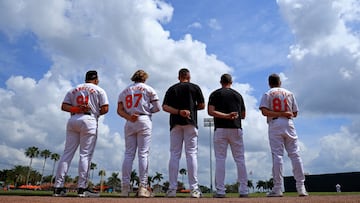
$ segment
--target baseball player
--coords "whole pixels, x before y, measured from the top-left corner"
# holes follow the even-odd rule
[[[292,163],[293,170],[297,191],[299,196],[307,196],[308,194],[304,185],[305,178],[304,174],[302,161],[299,154],[298,138],[296,132],[293,120],[297,115],[298,110],[298,106],[293,93],[284,88],[281,87],[281,82],[280,77],[276,74],[271,74],[268,79],[270,88],[262,97],[259,108],[263,115],[267,117],[269,140],[272,155],[273,165],[273,170],[272,168],[274,186],[271,192],[266,195],[269,197],[282,197],[283,195],[282,191],[283,177],[282,171],[283,169],[283,161],[284,149],[286,150]]]
[[[131,79],[134,83],[125,88],[119,95],[117,113],[122,117],[126,119],[126,123],[124,127],[125,141],[125,150],[124,159],[122,167],[122,191],[121,196],[128,197],[130,192],[130,181],[133,161],[137,150],[138,150],[138,156],[139,174],[140,182],[138,194],[139,197],[150,197],[151,193],[148,189],[148,159],[151,140],[152,123],[151,118],[152,114],[160,111],[159,99],[157,94],[154,89],[145,83],[149,75],[144,70],[138,70],[133,75]]]
[[[80,156],[78,173],[78,196],[83,197],[95,197],[99,195],[88,188],[88,181],[90,165],[93,155],[97,139],[98,117],[107,113],[109,104],[106,92],[98,86],[99,82],[97,72],[93,70],[86,72],[85,83],[79,85],[67,92],[62,104],[61,108],[63,111],[70,112],[71,115],[67,123],[66,134],[65,148],[58,165],[54,187],[54,196],[66,196],[66,190],[64,187],[65,177],[67,174],[74,155],[78,147],[80,146]]]
[[[188,177],[191,193],[190,192],[191,197],[198,198],[202,195],[198,185],[197,172],[197,144],[198,140],[197,119],[197,111],[205,108],[204,98],[201,90],[199,86],[190,82],[190,71],[184,68],[179,70],[178,78],[180,82],[170,87],[167,91],[164,98],[162,107],[164,111],[170,113],[170,150],[169,173],[169,189],[166,195],[168,197],[176,197],[177,182],[179,167],[179,162],[181,155],[183,143],[185,144],[185,150],[187,165]]]
[[[340,184],[336,184],[335,188],[336,186],[336,191],[339,192],[341,192],[341,185]]]
[[[211,93],[209,97],[208,108],[208,114],[214,117],[214,124],[215,128],[214,137],[214,149],[216,161],[215,182],[216,192],[213,197],[220,198],[224,198],[226,189],[224,184],[225,174],[225,164],[227,153],[228,144],[229,145],[233,155],[233,157],[237,167],[237,181],[239,184],[238,193],[239,191],[239,197],[248,197],[247,176],[245,161],[244,150],[243,135],[241,123],[241,119],[245,119],[246,111],[244,101],[242,95],[235,90],[231,88],[232,82],[232,77],[228,74],[222,74],[220,81],[222,87]]]

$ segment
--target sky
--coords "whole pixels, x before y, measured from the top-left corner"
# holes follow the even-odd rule
[[[204,0],[123,0],[91,1],[85,0],[63,1],[31,0],[0,0],[0,106],[0,169],[9,169],[17,165],[28,165],[30,161],[24,154],[26,148],[35,146],[61,155],[64,147],[65,127],[69,114],[60,110],[60,106],[67,91],[78,83],[83,83],[86,70],[95,69],[99,74],[100,86],[107,91],[110,103],[109,113],[99,119],[98,139],[93,160],[97,165],[93,179],[95,183],[99,181],[98,170],[105,170],[108,178],[114,171],[120,176],[124,150],[124,119],[116,114],[118,94],[131,82],[130,78],[137,69],[144,69],[150,76],[146,82],[156,90],[162,102],[166,90],[177,81],[177,71],[184,66],[191,71],[191,82],[198,84],[202,89],[206,102],[210,93],[219,87],[220,76],[225,73],[232,74],[234,82],[232,87],[243,95],[247,111],[243,124],[246,164],[249,180],[270,180],[272,163],[268,140],[266,119],[261,114],[258,108],[262,94],[268,90],[267,78],[270,73],[280,73],[285,88],[294,92],[300,108],[295,123],[300,143],[300,151],[306,174],[319,174],[360,171],[360,104],[360,92],[357,88],[360,84],[360,0],[224,0],[220,1]],[[161,172],[164,177],[163,182],[168,180],[169,140],[168,113],[162,111],[153,115],[153,130],[150,154],[149,176]],[[209,144],[214,130],[203,126],[203,119],[209,117],[206,110],[199,111],[198,176],[200,185],[209,186],[211,167],[214,174],[215,159]],[[226,184],[236,183],[236,169],[232,156],[229,150],[226,166]],[[73,160],[69,173],[72,177],[77,176],[78,154]],[[290,160],[285,156],[284,176],[292,176]],[[33,168],[41,172],[43,158],[33,159]],[[47,159],[44,175],[51,175],[53,161]],[[180,163],[180,168],[186,168],[184,154]],[[132,167],[138,171],[137,158]],[[210,155],[213,162],[210,168]]]

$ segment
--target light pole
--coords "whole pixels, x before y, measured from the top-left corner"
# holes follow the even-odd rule
[[[213,186],[212,169],[212,142],[211,129],[214,125],[214,121],[213,118],[204,118],[204,127],[209,127],[210,136],[209,137],[210,154],[210,191],[212,194],[213,190]]]

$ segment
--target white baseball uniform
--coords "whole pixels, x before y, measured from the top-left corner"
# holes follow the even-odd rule
[[[304,184],[305,178],[304,174],[302,161],[299,155],[299,149],[297,136],[294,124],[293,119],[289,119],[285,117],[267,117],[268,126],[269,142],[270,144],[273,162],[273,170],[272,168],[274,185],[273,191],[278,192],[282,190],[283,178],[282,169],[283,171],[283,161],[284,149],[286,150],[291,161],[295,180],[296,180],[296,187],[301,188]],[[268,90],[263,96],[259,108],[266,108],[272,111],[279,112],[283,111],[298,112],[298,106],[293,93],[283,88],[279,87],[275,87]]]
[[[157,94],[153,88],[146,84],[138,82],[140,83],[134,83],[130,85],[121,92],[118,98],[118,103],[122,102],[125,111],[129,114],[138,114],[139,116],[136,122],[127,121],[124,128],[125,140],[125,146],[126,146],[122,168],[122,185],[130,185],[130,179],[133,161],[135,157],[136,151],[138,148],[138,154],[140,186],[147,187],[148,185],[148,159],[151,140],[152,123],[151,118],[152,113],[154,113],[160,110],[160,105],[158,101],[159,99]]]
[[[78,188],[87,188],[90,164],[93,156],[97,138],[98,118],[100,114],[100,110],[101,106],[108,105],[109,103],[106,92],[100,87],[91,83],[85,83],[79,85],[68,92],[62,102],[73,106],[86,105],[90,106],[91,110],[87,113],[72,114],[67,123],[66,134],[65,148],[58,165],[54,187],[57,188],[64,187],[65,177],[67,174],[74,155],[78,147],[80,146],[79,172]]]

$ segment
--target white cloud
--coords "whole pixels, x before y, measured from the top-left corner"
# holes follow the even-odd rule
[[[208,25],[209,27],[215,30],[221,30],[222,28],[218,20],[214,18],[213,18],[209,20]]]
[[[346,28],[346,20],[350,18],[344,18],[341,11],[345,10],[335,1],[308,1],[279,1],[280,9],[293,31],[297,43],[291,46],[289,58],[293,61],[293,70],[288,75],[291,81],[291,86],[297,94],[300,101],[304,106],[306,110],[315,113],[327,113],[344,114],[360,112],[355,98],[360,98],[360,93],[352,91],[351,87],[360,86],[359,80],[350,80],[350,74],[352,78],[358,78],[360,75],[359,59],[360,53],[360,41],[357,35],[351,30]],[[344,4],[348,12],[350,8],[348,4]],[[355,7],[352,13],[358,13]],[[301,6],[294,7],[295,4],[300,4]],[[301,76],[306,73],[306,77]]]
[[[285,73],[289,79],[287,85],[295,92],[301,108],[308,116],[315,115],[319,117],[334,116],[345,119],[353,120],[353,122],[358,123],[360,118],[352,116],[360,112],[360,108],[357,101],[360,99],[360,92],[353,89],[360,85],[360,80],[354,80],[360,76],[359,56],[360,52],[360,43],[358,35],[358,27],[348,27],[355,20],[359,13],[359,1],[322,1],[310,0],[306,1],[296,0],[278,0],[278,2],[281,12],[289,24],[294,34],[296,41],[290,48],[290,52],[289,56],[292,61],[292,69]],[[355,166],[359,165],[357,157],[353,152],[359,151],[358,135],[357,131],[344,125],[339,131],[317,139],[315,133],[313,136],[320,145],[319,149],[311,149],[312,154],[307,154],[305,162],[307,167],[311,173],[342,172],[345,170],[357,170]],[[329,119],[329,125],[331,125],[331,119]]]
[[[1,149],[17,156],[10,160],[7,154],[0,154],[1,160],[7,160],[10,165],[27,164],[29,160],[23,154],[26,148],[34,145],[61,154],[63,149],[66,121],[69,115],[60,110],[60,104],[67,90],[76,83],[83,82],[85,71],[93,67],[99,71],[100,85],[107,91],[110,101],[110,112],[99,120],[99,137],[94,159],[100,169],[104,169],[109,173],[121,170],[124,149],[123,130],[124,120],[115,113],[118,93],[130,82],[130,77],[137,68],[144,68],[150,75],[148,83],[156,89],[161,100],[167,88],[177,82],[177,70],[182,67],[188,67],[192,75],[192,82],[200,84],[207,101],[210,92],[220,87],[219,80],[222,73],[236,74],[234,69],[207,52],[207,45],[197,40],[188,34],[178,40],[171,39],[169,31],[163,29],[162,24],[168,23],[172,18],[173,7],[163,2],[150,0],[94,1],[69,1],[61,2],[47,1],[41,5],[36,1],[14,1],[0,1],[0,31],[7,34],[12,41],[16,41],[18,36],[31,32],[37,41],[39,49],[51,60],[52,64],[40,80],[22,76],[13,76],[7,79],[6,87],[0,89],[0,103],[1,107],[0,130],[2,137]],[[293,66],[291,70],[282,72],[289,79],[285,82],[296,94],[302,110],[312,113],[330,114],[349,114],[360,111],[357,103],[360,94],[352,90],[359,85],[359,81],[351,78],[359,78],[359,43],[355,30],[349,30],[346,23],[356,21],[355,16],[359,13],[352,6],[333,3],[329,1],[312,1],[278,0],[281,11],[292,29],[296,40],[290,51],[289,56]],[[247,109],[247,116],[244,122],[244,138],[248,172],[253,171],[249,179],[270,179],[271,157],[268,145],[266,120],[259,112],[257,105],[259,97],[253,95],[254,89],[251,84],[240,84],[235,78],[233,87],[243,95]],[[341,159],[332,159],[325,153],[335,149],[333,143],[339,142],[339,137],[345,136],[345,146],[354,150],[345,162],[349,169],[358,164],[354,159],[359,152],[358,142],[358,119],[352,118],[355,122],[354,126],[348,126],[320,140],[311,139],[322,143],[320,150],[308,149],[304,140],[301,147],[306,170],[322,172],[316,165],[316,160],[336,161]],[[169,158],[169,138],[168,113],[160,112],[153,116],[153,138],[150,156],[150,173],[161,172],[167,178],[167,162]],[[235,57],[254,55],[243,60],[249,60],[249,67],[259,67],[283,65],[280,54],[282,45],[274,49],[271,45],[239,43]],[[199,179],[201,184],[208,184],[209,170],[209,129],[205,129],[202,122],[208,113],[204,110],[199,112]],[[230,153],[227,162],[227,179],[230,184],[235,181],[234,165]],[[209,25],[214,29],[222,30],[220,23],[214,17]],[[71,169],[71,175],[76,177],[77,157],[75,157]],[[291,175],[291,167],[286,164],[285,175]],[[40,168],[42,163],[39,158],[33,165]],[[11,62],[15,58],[7,57],[9,66],[17,63]],[[185,167],[184,156],[180,167]],[[47,168],[52,168],[52,164],[49,160]],[[137,159],[133,167],[137,170]]]
[[[199,41],[193,40],[191,35],[185,35],[183,39],[176,41],[169,38],[169,33],[163,29],[160,23],[165,23],[171,19],[173,9],[163,2],[153,1],[128,1],[86,2],[80,1],[63,3],[49,2],[41,6],[38,10],[34,8],[34,2],[21,2],[21,9],[14,9],[19,2],[7,3],[0,10],[2,17],[0,23],[0,30],[15,38],[25,32],[31,31],[39,42],[39,46],[53,62],[49,70],[39,81],[21,76],[14,76],[8,79],[6,88],[0,90],[4,93],[0,100],[3,105],[2,113],[13,112],[7,117],[2,117],[0,128],[4,136],[3,141],[8,147],[21,154],[26,147],[35,146],[62,154],[65,135],[65,126],[69,114],[60,110],[60,105],[67,90],[76,83],[83,82],[85,71],[90,68],[96,68],[99,72],[100,86],[107,91],[110,101],[110,111],[104,118],[100,119],[98,144],[95,152],[94,159],[100,169],[111,170],[107,173],[121,170],[124,149],[123,130],[124,120],[116,114],[116,105],[118,93],[130,82],[130,77],[137,68],[144,68],[150,75],[148,83],[157,90],[161,100],[167,88],[172,84],[177,82],[177,72],[179,68],[186,67],[190,69],[192,76],[192,82],[200,84],[203,89],[206,100],[210,92],[219,87],[220,74],[232,72],[232,68],[228,66],[214,55],[207,54],[205,44]],[[167,178],[167,168],[169,141],[168,113],[161,112],[153,115],[153,124],[154,128],[151,155],[150,172],[161,172]],[[201,169],[199,176],[202,184],[208,184],[208,131],[202,127],[202,119],[207,116],[206,110],[199,112],[199,124],[200,128],[199,143],[199,165]],[[251,132],[260,132],[264,126],[264,120],[257,120],[258,114],[248,116],[250,121],[260,124],[251,124],[258,128],[249,127],[249,133],[245,133],[249,140],[248,149],[254,152],[262,150],[266,143],[261,134],[253,136]],[[248,108],[249,112],[256,112],[256,99],[249,95],[252,86],[238,84],[237,87],[251,104]],[[72,176],[76,176],[77,159],[76,155],[70,170]],[[217,21],[213,18],[212,23],[213,28],[217,29],[221,28]],[[12,21],[12,27],[7,26],[7,20]],[[137,169],[137,160],[134,160],[134,169]],[[10,11],[5,13],[1,11],[6,8]],[[182,160],[183,168],[186,160]],[[27,162],[25,156],[21,159]],[[230,159],[229,164],[234,164]],[[252,144],[255,140],[257,145]],[[4,126],[14,126],[9,128]]]
[[[359,159],[354,159],[354,157],[357,157],[360,150],[360,145],[359,135],[351,132],[347,127],[342,127],[341,131],[337,133],[330,135],[324,137],[320,139],[320,146],[318,150],[319,152],[318,154],[312,161],[310,170],[314,173],[330,173],[333,171],[339,171],[348,170],[345,172],[357,171],[360,164]]]
[[[191,24],[187,27],[189,28],[193,28],[200,29],[202,28],[202,24],[199,22],[195,22]]]

